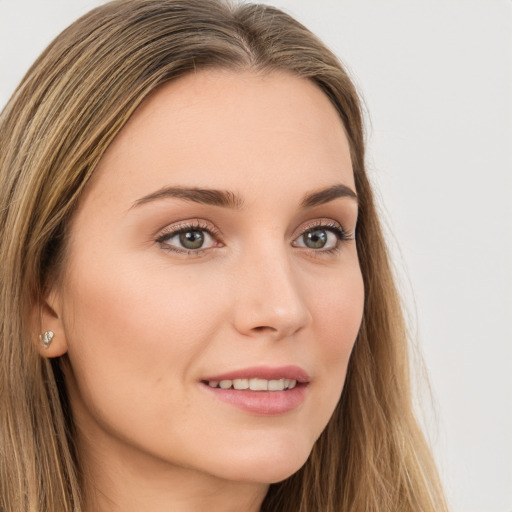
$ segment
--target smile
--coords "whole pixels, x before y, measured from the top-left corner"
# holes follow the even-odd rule
[[[294,365],[276,367],[262,366],[242,369],[216,375],[209,376],[201,380],[202,388],[217,400],[221,401],[245,412],[260,416],[272,416],[284,414],[299,408],[306,398],[311,383],[311,379],[305,370]]]
[[[289,379],[285,378],[268,380],[259,378],[250,378],[248,379],[237,379],[231,380],[227,379],[219,381],[212,380],[207,382],[209,387],[216,388],[220,388],[225,390],[232,389],[239,390],[266,391],[280,391],[292,389],[296,386],[297,381],[294,379]]]

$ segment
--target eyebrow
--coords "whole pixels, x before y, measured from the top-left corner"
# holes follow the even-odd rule
[[[181,199],[197,203],[235,209],[241,209],[243,205],[243,199],[238,195],[230,191],[190,187],[182,187],[171,186],[164,187],[156,191],[137,200],[132,207],[143,205],[158,199],[171,198]]]
[[[240,210],[244,204],[242,197],[232,191],[191,187],[171,186],[162,188],[139,199],[133,204],[131,208],[137,207],[159,199],[174,198],[201,204],[210,205]],[[336,199],[345,197],[358,200],[356,193],[348,186],[341,184],[337,184],[330,187],[314,192],[305,195],[301,202],[301,208],[309,208],[327,203]]]
[[[342,184],[337,184],[332,186],[306,195],[301,202],[301,207],[308,208],[324,204],[339,198],[344,198],[344,197],[352,199],[358,202],[358,195],[349,187]]]

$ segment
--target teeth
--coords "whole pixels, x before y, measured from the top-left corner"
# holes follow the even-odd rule
[[[296,385],[296,380],[292,379],[287,379],[271,380],[256,378],[252,378],[250,379],[239,379],[215,381],[208,381],[208,385],[213,388],[219,387],[222,389],[228,389],[233,388],[237,390],[244,390],[249,389],[255,391],[279,391],[287,389],[293,389]]]
[[[254,378],[253,378],[249,380],[249,388],[254,391],[268,390],[268,381],[264,379]]]
[[[285,385],[284,380],[285,379],[282,379],[278,380],[272,380],[268,381],[268,390],[274,391],[277,390],[284,390]]]
[[[234,389],[240,390],[244,390],[249,388],[249,380],[247,379],[234,379],[233,381],[233,385]]]

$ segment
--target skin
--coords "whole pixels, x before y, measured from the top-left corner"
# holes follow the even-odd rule
[[[282,73],[261,74],[210,70],[186,76],[161,87],[139,108],[109,148],[82,198],[72,223],[65,270],[44,305],[43,325],[56,333],[53,343],[44,353],[48,358],[65,354],[65,375],[78,433],[77,442],[85,473],[88,511],[258,511],[269,484],[287,478],[302,466],[340,398],[350,354],[360,325],[364,293],[354,234],[358,211],[356,199],[343,196],[313,207],[302,206],[304,196],[340,183],[355,191],[348,142],[340,118],[326,96],[310,81]],[[251,413],[217,400],[201,382],[202,378],[256,365],[279,366],[292,364],[302,367],[310,377],[304,402],[287,413],[269,416]],[[139,200],[167,186],[224,189],[239,195],[239,208],[203,204],[174,197]],[[215,234],[206,236],[201,253],[180,248],[179,237],[167,234],[185,225],[206,227]],[[303,234],[326,223],[327,249],[306,247]],[[339,240],[331,229],[340,224],[347,231],[346,239]]]

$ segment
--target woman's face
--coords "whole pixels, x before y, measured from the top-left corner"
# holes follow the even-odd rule
[[[340,118],[326,96],[312,82],[283,73],[262,75],[209,70],[192,74],[163,86],[139,108],[109,148],[85,192],[71,226],[66,269],[50,300],[57,317],[55,344],[70,358],[65,373],[81,445],[101,458],[102,464],[116,463],[151,471],[156,465],[237,481],[267,483],[283,480],[302,466],[333,412],[342,391],[348,361],[359,328],[363,307],[363,286],[354,237],[358,209],[348,143]]]

